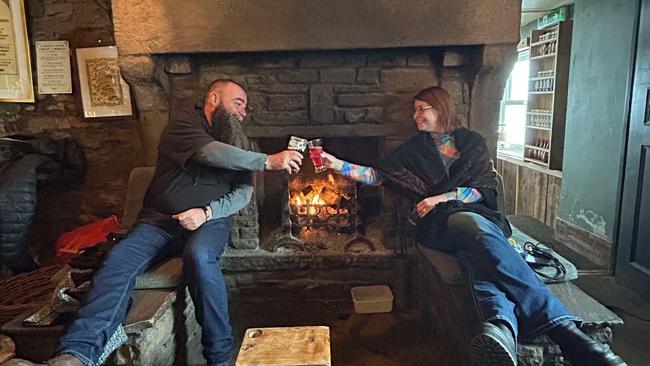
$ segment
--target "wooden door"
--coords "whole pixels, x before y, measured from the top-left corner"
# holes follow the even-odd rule
[[[637,41],[637,50],[633,86],[631,100],[630,118],[624,176],[623,177],[623,191],[619,224],[616,269],[616,277],[622,284],[633,289],[644,296],[650,299],[650,31],[650,0],[642,0],[641,5]]]

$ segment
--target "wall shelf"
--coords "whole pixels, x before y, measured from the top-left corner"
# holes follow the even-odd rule
[[[553,39],[542,40],[544,41],[539,41],[532,43],[531,43],[530,47],[532,47],[540,45],[547,43],[551,43],[558,40],[558,38],[551,38]]]
[[[529,64],[529,87],[526,117],[524,155],[524,161],[540,165],[550,170],[561,170],[563,158],[564,137],[569,73],[572,25],[572,21],[564,21],[554,26],[539,30],[533,30],[530,37],[531,41]],[[550,35],[553,38],[539,40]]]
[[[532,129],[540,130],[545,131],[550,131],[553,130],[549,127],[545,127],[535,126],[528,125],[525,127]]]
[[[548,54],[540,55],[538,56],[530,57],[529,60],[534,61],[532,60],[537,60],[547,58],[556,56],[556,53],[550,53]]]

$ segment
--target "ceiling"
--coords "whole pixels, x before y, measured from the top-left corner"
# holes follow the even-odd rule
[[[521,25],[527,24],[535,20],[544,14],[552,10],[561,6],[574,3],[574,0],[522,0],[522,4]]]

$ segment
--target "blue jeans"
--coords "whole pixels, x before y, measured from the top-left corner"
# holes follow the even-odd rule
[[[475,309],[481,322],[499,320],[508,324],[516,337],[529,339],[546,332],[561,322],[570,321],[579,321],[550,291],[507,240],[499,227],[479,214],[468,212],[458,212],[449,216],[445,234],[436,249],[456,255],[470,282]]]
[[[85,303],[78,312],[78,316],[60,342],[56,354],[67,353],[74,355],[87,365],[95,366],[107,342],[125,318],[129,306],[130,296],[136,277],[147,270],[167,253],[180,243],[185,243],[183,251],[183,274],[195,306],[197,320],[202,328],[203,354],[210,366],[228,360],[231,354],[234,342],[228,314],[227,292],[220,265],[220,258],[228,242],[230,234],[230,223],[228,219],[217,219],[209,221],[194,231],[190,232],[180,229],[167,231],[159,227],[146,224],[139,224],[109,252],[100,270],[94,275],[93,282]]]

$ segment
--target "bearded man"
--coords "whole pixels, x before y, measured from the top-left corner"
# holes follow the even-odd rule
[[[244,87],[231,80],[219,79],[212,83],[201,103],[194,107],[180,110],[173,114],[161,137],[156,168],[136,223],[128,235],[110,250],[101,268],[95,275],[85,303],[78,312],[78,316],[61,340],[57,349],[57,356],[47,362],[51,366],[93,366],[98,364],[105,350],[115,347],[112,341],[126,315],[135,278],[149,269],[171,247],[180,243],[183,247],[183,274],[195,306],[197,320],[202,329],[203,354],[209,366],[226,366],[232,362],[234,340],[229,319],[227,292],[220,265],[220,258],[228,243],[230,235],[230,216],[248,204],[253,194],[252,172],[267,170],[284,170],[290,173],[299,171],[303,156],[295,151],[287,150],[271,155],[251,151],[225,143],[234,141],[243,146],[246,139],[224,132],[223,128],[242,121],[245,117],[248,99]],[[30,366],[31,362],[15,359],[7,364]]]

